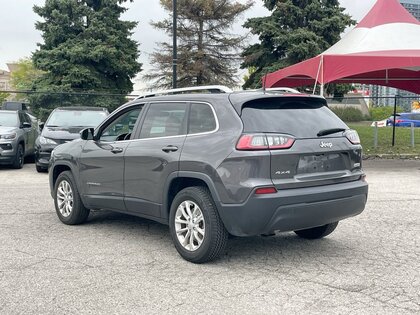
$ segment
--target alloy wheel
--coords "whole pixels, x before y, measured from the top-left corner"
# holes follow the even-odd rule
[[[205,222],[203,214],[199,206],[193,201],[189,200],[184,200],[178,207],[176,211],[175,218],[175,231],[179,242],[186,250],[190,251],[194,251],[198,249],[202,244],[204,239],[205,233]]]
[[[64,217],[69,217],[73,209],[73,191],[68,181],[64,180],[62,180],[59,185],[57,191],[57,203],[60,214]]]

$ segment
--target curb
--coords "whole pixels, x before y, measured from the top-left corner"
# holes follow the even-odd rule
[[[383,159],[390,159],[409,160],[420,160],[420,154],[363,154],[363,160]]]

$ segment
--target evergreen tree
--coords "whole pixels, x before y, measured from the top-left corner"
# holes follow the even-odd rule
[[[237,36],[229,32],[233,24],[243,12],[253,5],[250,0],[244,4],[229,0],[178,0],[177,12],[178,64],[177,74],[178,78],[177,84],[179,87],[214,84],[233,85],[237,82],[236,72],[240,59],[239,51],[243,46],[244,36]],[[172,83],[172,43],[162,42],[157,50],[151,55],[151,63],[154,68],[149,75],[144,77],[148,80],[154,80],[159,87],[170,87]],[[172,37],[172,15],[169,18],[159,22],[153,22],[152,25]],[[166,12],[172,13],[172,0],[159,0]]]
[[[35,83],[33,88],[37,91],[60,92],[98,92],[124,94],[131,93],[133,86],[131,80],[141,69],[141,64],[136,61],[139,56],[138,43],[130,38],[137,22],[125,21],[120,19],[122,13],[127,10],[121,4],[127,0],[46,0],[44,6],[34,6],[34,10],[44,21],[36,23],[36,28],[42,32],[44,43],[38,44],[39,48],[33,55],[34,67],[45,72]],[[96,105],[105,106],[112,109],[124,101],[124,97],[85,97],[87,98],[60,96],[59,100],[52,94],[37,94],[32,97],[33,106],[51,107],[66,104],[82,103],[86,105]]]
[[[256,71],[252,73],[244,84],[244,88],[256,88],[261,86],[261,77],[266,74],[318,55],[341,39],[340,34],[349,26],[355,23],[348,14],[343,13],[345,9],[341,7],[338,0],[264,0],[265,7],[272,12],[270,16],[254,18],[247,20],[243,27],[250,29],[252,34],[258,35],[260,42],[247,47],[242,54],[244,60],[241,66],[243,68],[255,67]]]

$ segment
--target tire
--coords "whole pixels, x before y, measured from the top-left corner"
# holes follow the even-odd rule
[[[207,188],[199,186],[184,188],[176,195],[171,205],[169,223],[171,236],[178,253],[186,260],[195,263],[205,263],[217,259],[225,249],[228,237],[228,233],[221,220],[213,200]],[[193,235],[192,242],[188,234]],[[189,218],[194,219],[189,222]]]
[[[90,210],[85,207],[82,202],[73,176],[70,171],[64,171],[59,175],[55,184],[54,191],[54,202],[56,210],[57,215],[62,223],[69,225],[75,225],[80,224],[86,221],[89,215]]]
[[[20,169],[23,167],[24,163],[24,149],[22,144],[19,144],[17,150],[16,154],[15,159],[12,164],[12,167],[15,169]]]
[[[48,169],[38,165],[36,165],[36,171],[39,173],[45,173],[49,170]]]
[[[327,224],[323,226],[308,229],[296,231],[295,232],[298,236],[307,239],[319,239],[324,237],[332,233],[336,228],[338,224],[338,222],[334,222],[334,223]]]

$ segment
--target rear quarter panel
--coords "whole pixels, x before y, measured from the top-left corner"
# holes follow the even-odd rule
[[[228,202],[232,200],[232,195],[236,194],[229,186],[229,174],[235,173],[231,169],[228,173],[223,164],[228,157],[234,150],[236,143],[240,136],[243,128],[242,123],[238,115],[230,103],[218,103],[211,103],[214,109],[219,123],[219,129],[214,132],[202,134],[187,135],[180,158],[180,171],[193,172],[204,174],[210,178],[217,192],[217,196],[213,196],[217,201],[224,202]]]

